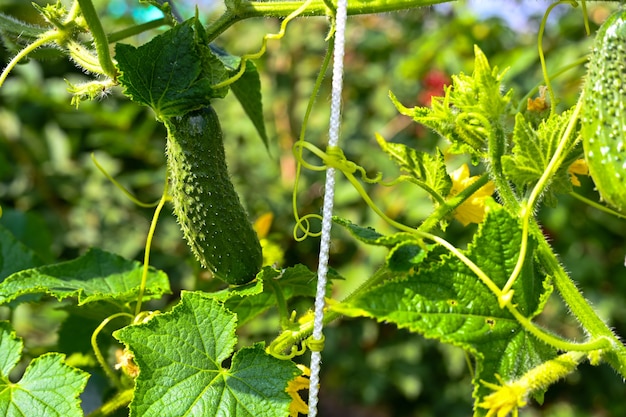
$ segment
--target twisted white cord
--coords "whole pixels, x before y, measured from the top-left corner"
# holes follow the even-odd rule
[[[325,190],[322,217],[322,230],[318,266],[318,276],[315,306],[314,328],[312,336],[314,340],[322,340],[323,320],[329,255],[335,180],[335,168],[329,168],[326,173]],[[328,146],[337,146],[339,138],[342,87],[343,79],[343,68],[345,37],[345,28],[347,17],[347,0],[339,0],[337,5],[333,63],[330,124]],[[321,352],[313,351],[311,357],[309,399],[309,417],[316,417],[319,389],[319,378],[321,359]]]

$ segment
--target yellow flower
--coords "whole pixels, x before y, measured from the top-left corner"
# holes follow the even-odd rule
[[[273,215],[270,211],[261,215],[255,222],[253,226],[257,234],[262,248],[263,256],[263,265],[269,265],[277,267],[284,263],[284,251],[280,244],[268,238],[269,233],[273,220]]]
[[[568,169],[568,173],[570,174],[570,178],[573,185],[579,187],[582,185],[576,175],[589,175],[588,167],[585,159],[578,159],[572,163]]]
[[[285,391],[291,396],[292,400],[289,410],[289,417],[297,417],[299,413],[302,414],[308,414],[309,409],[307,404],[299,395],[298,391],[303,390],[308,390],[310,381],[308,377],[310,374],[310,369],[303,365],[297,365],[302,372],[302,374],[289,381],[288,385]]]
[[[491,394],[486,396],[478,406],[487,410],[487,417],[507,417],[512,411],[514,417],[518,417],[518,409],[527,405],[525,398],[527,391],[521,384],[513,383],[505,384],[498,375],[495,375],[502,385],[498,385],[482,381],[485,386],[496,391]]]
[[[458,206],[454,213],[454,217],[465,226],[471,223],[480,223],[484,218],[486,210],[485,205],[485,200],[491,196],[495,190],[494,184],[490,181],[479,189],[468,199]],[[453,182],[449,197],[453,197],[458,194],[476,181],[479,177],[470,177],[469,169],[466,163],[450,174]]]

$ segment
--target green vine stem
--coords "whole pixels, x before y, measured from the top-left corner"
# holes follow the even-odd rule
[[[424,220],[417,229],[419,232],[429,232],[441,221],[453,212],[458,207],[481,188],[489,182],[489,174],[484,173],[475,181],[452,198],[450,198],[443,204],[438,206],[436,210]]]
[[[491,174],[491,178],[496,185],[496,189],[505,207],[512,213],[519,216],[520,208],[520,204],[511,186],[503,172],[502,157],[505,154],[507,141],[505,131],[501,125],[498,123],[491,126],[488,137],[488,155],[489,161],[488,168]]]
[[[540,195],[544,192],[565,158],[565,149],[569,139],[573,133],[582,107],[583,99],[582,93],[578,102],[570,118],[567,126],[550,161],[547,166],[542,175],[533,188],[527,201],[522,204],[521,212],[522,224],[522,240],[517,263],[511,275],[502,290],[505,294],[510,290],[521,272],[524,262],[528,245],[528,237],[530,220],[533,216],[534,208]]]
[[[152,203],[145,203],[136,198],[133,194],[109,174],[106,170],[97,160],[94,153],[92,151],[91,156],[92,162],[105,177],[120,190],[135,204],[141,207],[146,208],[150,208],[155,207],[159,204],[160,200]]]
[[[308,101],[303,120],[299,136],[298,142],[305,142],[306,131],[312,110],[320,90],[331,60],[333,55],[334,43],[331,36],[328,43],[328,47],[315,82],[313,89]],[[297,197],[302,167],[302,163],[297,163],[296,168],[295,177],[292,195],[292,211],[294,214],[296,225],[294,228],[293,236],[296,241],[301,241],[307,237],[317,234],[310,231],[310,224],[309,219],[312,215],[306,215],[301,218],[298,212]],[[297,153],[295,146],[294,147],[295,158],[298,159],[302,155]],[[303,236],[298,236],[298,231],[303,232]]]
[[[235,23],[245,19],[261,17],[274,17],[283,18],[289,15],[302,6],[302,1],[263,1],[231,0],[226,3],[227,9],[222,16],[207,26],[207,34],[210,42]],[[349,0],[347,11],[348,15],[380,13],[410,9],[453,1],[454,0]],[[302,16],[330,16],[334,15],[334,9],[329,8],[326,0],[312,0],[309,6],[303,11]]]
[[[60,31],[55,29],[42,33],[39,38],[24,48],[17,54],[11,60],[4,69],[0,75],[0,88],[8,76],[8,75],[17,64],[20,61],[33,51],[46,44],[58,41],[64,38],[66,34]]]
[[[115,80],[117,76],[117,70],[111,56],[109,49],[109,42],[103,28],[100,20],[91,0],[77,0],[78,3],[83,16],[90,30],[93,37],[99,62],[105,74]]]
[[[487,416],[496,416],[501,417],[508,416],[511,412],[514,417],[519,416],[518,409],[527,405],[528,397],[531,393],[544,390],[562,378],[575,371],[579,364],[586,359],[586,355],[579,352],[569,352],[544,362],[528,371],[517,379],[510,381],[504,381],[498,374],[494,375],[500,384],[496,384],[481,380],[481,384],[495,392],[484,397],[478,407],[488,409]]]
[[[137,298],[137,302],[135,310],[135,316],[139,316],[141,311],[143,295],[144,295],[146,286],[149,269],[149,265],[151,246],[160,213],[166,201],[169,201],[170,197],[168,194],[168,180],[166,177],[163,194],[155,210],[146,241],[144,256],[144,262],[140,287]]]
[[[543,49],[543,36],[548,17],[553,9],[557,6],[563,4],[569,4],[576,8],[577,2],[574,0],[561,0],[550,5],[546,10],[542,19],[538,35],[537,46],[538,44],[538,51],[545,84],[549,93],[551,110],[551,114],[556,114],[556,97],[554,93],[548,73]]]
[[[249,60],[258,59],[265,54],[268,40],[279,40],[283,38],[286,32],[286,29],[289,22],[304,12],[312,0],[306,0],[300,7],[286,17],[285,17],[280,26],[279,32],[274,34],[267,34],[263,37],[260,49],[255,53],[247,54],[242,56],[240,62],[239,69],[236,74],[226,80],[212,86],[212,88],[216,90],[230,85],[242,77],[246,70],[246,62]]]
[[[562,298],[571,312],[578,320],[589,335],[590,339],[598,339],[602,338],[607,339],[611,342],[610,350],[615,354],[618,363],[611,363],[622,376],[626,378],[626,347],[610,329],[606,323],[600,318],[583,296],[557,259],[549,244],[545,239],[538,226],[534,223],[532,232],[535,236],[540,237],[538,247],[536,252],[541,262],[546,269],[548,274],[553,275],[554,283]]]
[[[573,191],[568,194],[575,198],[599,210],[617,217],[624,219],[626,219],[626,215],[618,212],[595,201],[589,199]]]
[[[129,317],[131,322],[134,317],[129,313],[124,312],[120,312],[112,315],[103,320],[97,328],[93,331],[91,338],[91,345],[97,360],[107,376],[114,385],[118,388],[122,388],[121,383],[116,373],[109,365],[102,354],[97,342],[97,338],[99,334],[106,325],[113,320],[119,317]]]

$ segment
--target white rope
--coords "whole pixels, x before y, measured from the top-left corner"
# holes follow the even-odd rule
[[[335,168],[329,168],[326,173],[325,190],[322,217],[322,230],[318,266],[318,277],[315,304],[315,310],[314,327],[312,336],[314,340],[322,340],[323,320],[329,255],[335,180]],[[336,13],[332,82],[331,105],[328,146],[337,146],[339,138],[342,88],[343,78],[343,68],[345,37],[345,28],[347,17],[347,0],[339,0]],[[319,378],[321,359],[321,352],[313,351],[311,357],[309,399],[309,417],[316,417],[319,389]]]

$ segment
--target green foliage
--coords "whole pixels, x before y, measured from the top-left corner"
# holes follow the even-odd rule
[[[218,415],[278,417],[286,415],[290,400],[286,392],[287,382],[297,374],[297,368],[291,362],[279,360],[265,353],[261,344],[239,350],[233,357],[229,368],[223,367],[223,362],[232,354],[235,343],[236,317],[217,302],[200,293],[183,293],[179,304],[169,313],[155,316],[144,323],[118,330],[114,335],[130,348],[140,369],[133,400],[130,406],[132,416],[161,416],[164,409],[174,415]]]
[[[575,401],[583,414],[621,415],[626,411],[616,400],[624,386],[610,371],[626,377],[626,349],[616,334],[623,333],[622,283],[609,278],[622,272],[624,223],[617,214],[593,201],[592,182],[581,177],[582,187],[572,177],[584,164],[580,143],[608,145],[609,156],[620,162],[623,141],[588,136],[608,118],[615,130],[623,124],[622,118],[591,111],[619,108],[619,94],[578,96],[581,67],[566,74],[559,67],[582,61],[581,15],[565,14],[540,57],[546,89],[537,88],[537,50],[496,20],[453,19],[436,11],[428,15],[374,15],[361,18],[348,44],[342,148],[322,149],[317,140],[326,126],[326,105],[313,105],[314,97],[327,94],[322,72],[311,92],[320,54],[327,49],[327,20],[301,20],[287,24],[298,14],[335,16],[325,0],[304,3],[229,1],[221,18],[207,18],[199,11],[186,21],[167,3],[149,0],[164,16],[138,25],[128,17],[98,16],[92,0],[76,0],[69,9],[60,3],[38,7],[40,27],[0,14],[0,35],[17,54],[0,76],[0,98],[7,107],[0,114],[0,193],[5,212],[0,229],[0,317],[12,320],[0,323],[1,381],[0,409],[10,416],[19,408],[37,415],[82,415],[78,399],[88,375],[64,363],[63,351],[72,365],[90,372],[96,394],[84,399],[83,410],[91,415],[159,415],[293,416],[307,409],[299,396],[308,385],[297,356],[320,345],[310,338],[314,321],[311,309],[316,290],[317,241],[292,236],[293,215],[304,237],[316,236],[316,216],[294,214],[319,212],[321,172],[331,167],[348,179],[337,183],[335,230],[330,272],[325,323],[348,317],[327,330],[321,405],[350,416],[358,412],[332,403],[335,396],[347,404],[357,398],[389,415],[467,415],[472,400],[474,416],[503,417],[545,401],[541,415],[557,415],[559,404]],[[383,12],[438,3],[437,0],[349,2],[348,14]],[[15,64],[51,46],[78,66]],[[601,84],[618,81],[620,67],[598,60],[589,67]],[[201,263],[191,260],[172,216],[160,212],[171,200],[183,232]],[[36,356],[19,380],[22,343],[12,328],[27,339],[28,354]],[[277,35],[270,18],[224,32],[241,19],[285,16]],[[598,32],[599,49],[617,50],[606,26]],[[602,184],[608,170],[591,171],[605,200],[614,204]],[[605,320],[586,302],[573,279],[594,301]],[[251,38],[262,42],[261,53],[249,54]],[[64,78],[79,109],[68,107]],[[252,228],[243,205],[252,216],[267,219]],[[118,85],[124,92],[93,103],[85,99],[104,99]],[[215,46],[216,39],[230,51],[245,50],[241,57]],[[575,373],[566,390],[557,381]],[[266,125],[263,101],[275,121]],[[99,170],[88,169],[94,149]],[[243,108],[232,109],[229,91]],[[272,48],[271,39],[281,39],[281,50]],[[301,138],[294,153],[290,138]],[[7,206],[30,210],[25,216]],[[591,403],[592,392],[605,400]],[[296,173],[299,185],[290,199]],[[258,134],[264,143],[246,140]],[[115,60],[108,53],[114,42]]]
[[[450,140],[455,146],[450,151],[462,153],[468,152],[479,157],[485,156],[489,137],[496,134],[498,130],[502,128],[503,119],[507,114],[512,94],[511,90],[503,94],[504,90],[502,84],[505,72],[499,73],[497,66],[492,69],[483,52],[475,45],[475,52],[474,71],[471,76],[462,73],[452,77],[452,85],[447,87],[443,97],[433,97],[431,107],[417,107],[410,109],[403,106],[392,96],[392,100],[401,113],[412,117],[415,121],[432,129]]]
[[[449,193],[452,186],[452,182],[447,172],[443,153],[438,150],[435,156],[425,152],[421,152],[402,144],[386,142],[382,137],[377,136],[377,140],[383,151],[389,155],[391,159],[395,161],[402,171],[406,172],[412,182],[427,190],[436,200],[440,201]]]
[[[2,321],[0,325],[0,350],[2,354],[0,365],[0,410],[4,416],[11,417],[22,416],[26,413],[44,417],[61,415],[71,417],[83,415],[78,397],[85,387],[89,375],[85,372],[69,366],[64,363],[64,355],[53,353],[49,353],[36,358],[29,364],[20,380],[14,383],[9,378],[10,371],[17,365],[22,353],[23,341],[15,335],[8,322]]]
[[[247,115],[254,125],[255,128],[266,146],[269,146],[269,141],[265,126],[262,103],[261,86],[260,77],[256,65],[252,62],[246,62],[246,69],[242,76],[230,86],[231,90],[241,104]]]
[[[211,86],[226,79],[227,73],[221,62],[206,45],[206,35],[202,26],[193,18],[154,38],[148,43],[137,48],[123,44],[116,44],[116,57],[121,74],[119,80],[127,95],[133,100],[151,107],[159,118],[165,119],[183,115],[188,112],[203,107],[211,98],[222,97],[227,93],[225,89],[214,91]]]
[[[516,116],[513,137],[514,146],[510,155],[504,155],[502,161],[504,172],[510,177],[521,192],[531,189],[539,180],[548,167],[551,160],[557,150],[560,140],[564,133],[571,117],[571,110],[560,114],[552,115],[547,119],[543,120],[536,129],[532,126],[520,112]],[[572,191],[571,179],[567,169],[574,161],[582,156],[580,147],[576,147],[575,137],[570,137],[564,151],[564,161],[561,166],[552,177],[544,196],[546,203],[553,207],[557,204],[557,194],[565,194]]]
[[[0,284],[0,304],[7,303],[27,294],[44,294],[53,296],[59,300],[75,296],[79,305],[100,301],[107,301],[125,303],[134,300],[142,280],[143,266],[137,262],[128,261],[116,255],[104,252],[98,249],[93,249],[84,255],[74,260],[28,269],[21,270],[5,278]],[[146,284],[148,298],[158,298],[165,294],[170,293],[169,282],[166,275],[162,272],[151,269],[147,277]]]
[[[513,315],[499,306],[498,300],[487,285],[479,280],[466,264],[453,256],[447,255],[435,260],[428,256],[414,257],[401,270],[397,261],[389,258],[385,267],[393,271],[392,279],[370,289],[356,300],[341,306],[341,312],[350,316],[368,316],[382,322],[390,322],[432,338],[461,347],[476,357],[476,368],[474,376],[476,398],[482,398],[488,391],[480,381],[496,383],[495,375],[505,375],[512,379],[520,376],[531,369],[556,355],[556,350],[546,345],[525,330]],[[521,237],[521,228],[517,219],[507,214],[505,210],[494,208],[488,214],[465,253],[468,258],[492,279],[498,287],[503,287],[514,268]],[[552,290],[549,280],[537,273],[532,261],[532,251],[529,251],[525,268],[514,286],[516,309],[529,320],[539,314]],[[404,242],[397,242],[394,248],[404,247],[412,241],[406,236]]]

